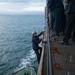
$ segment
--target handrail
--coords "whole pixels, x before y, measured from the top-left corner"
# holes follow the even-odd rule
[[[44,51],[44,46],[42,46],[42,52],[40,62],[38,70],[37,75],[42,75],[42,67],[43,63]]]
[[[50,48],[50,44],[49,35],[49,29],[47,32],[47,42],[48,40],[47,45],[47,49],[48,47],[47,52],[47,56],[48,66],[47,64],[48,68],[48,75],[53,75],[54,71],[53,73],[53,67],[52,56]],[[48,30],[48,27],[47,28]]]
[[[47,46],[46,51],[47,51],[46,58],[47,56],[46,63],[44,64],[48,65],[46,67],[46,72],[47,70],[46,75],[54,75],[53,68],[52,56],[50,46],[50,38],[49,34],[50,36],[49,29],[49,18],[47,8],[46,6],[45,11],[45,17],[46,29],[46,41],[47,39],[46,48]],[[37,75],[42,75],[43,65],[43,60],[45,48],[45,46],[43,46],[42,49],[42,53],[39,66],[38,70]]]
[[[47,38],[46,37],[47,41],[47,75],[54,75],[53,68],[52,56],[50,46],[50,39],[49,26],[49,18],[47,8],[47,6],[45,10],[46,12],[46,32],[47,36],[46,34]]]

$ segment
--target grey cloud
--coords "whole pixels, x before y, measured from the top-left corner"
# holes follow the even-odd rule
[[[28,2],[28,0],[0,0],[0,2]]]
[[[24,13],[28,14],[25,12],[29,12],[29,14],[36,11],[37,12],[40,13],[41,13],[40,9],[39,8],[39,12],[35,10],[35,8],[34,9],[35,11],[27,11],[27,9],[25,8],[29,7],[33,7],[31,8],[35,7],[37,8],[40,7],[40,8],[45,6],[45,0],[0,0],[1,4],[0,5],[0,13],[4,14],[2,13],[7,14],[24,14],[22,13],[26,14]],[[43,13],[43,8],[42,11]],[[3,2],[5,3],[2,3]]]
[[[45,0],[0,0],[0,2],[45,2]]]

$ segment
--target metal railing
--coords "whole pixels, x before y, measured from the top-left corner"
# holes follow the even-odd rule
[[[44,51],[44,46],[42,46],[42,52],[40,61],[38,70],[37,75],[42,75],[43,63]]]
[[[45,10],[46,12],[45,17],[46,21],[45,19],[46,23],[46,33],[47,39],[46,37],[47,41],[47,74],[45,75],[54,75],[53,69],[53,65],[52,56],[51,50],[50,47],[51,49],[50,44],[50,34],[49,27],[50,29],[49,24],[49,18],[50,18],[48,14],[47,8],[47,6]]]
[[[41,55],[41,60],[40,60],[39,68],[38,68],[38,72],[37,75],[43,75],[44,74],[44,75],[54,75],[54,72],[53,72],[53,61],[52,61],[52,53],[51,53],[51,49],[50,49],[51,47],[50,47],[50,32],[49,29],[50,27],[49,27],[49,16],[48,16],[47,8],[45,8],[45,23],[46,23],[45,30],[46,30],[46,40],[47,40],[47,43],[45,44],[45,46],[43,46],[43,48],[42,48],[42,55]],[[45,72],[43,73],[43,66],[45,65],[44,69],[45,68]],[[46,62],[43,64],[44,61]],[[46,59],[44,57],[46,57]],[[45,53],[44,53],[45,52]],[[45,59],[45,60],[44,59]],[[43,74],[42,73],[43,73]]]

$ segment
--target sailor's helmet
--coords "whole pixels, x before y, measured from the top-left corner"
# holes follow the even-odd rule
[[[32,35],[33,35],[38,32],[34,31],[33,30]]]

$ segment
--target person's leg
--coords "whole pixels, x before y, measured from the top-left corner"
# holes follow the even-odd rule
[[[74,13],[74,17],[73,28],[73,34],[72,39],[74,43],[75,41],[75,15]]]
[[[53,11],[50,11],[49,14],[49,25],[50,29],[53,29]]]
[[[40,58],[42,53],[42,48],[40,47],[37,49],[40,50]]]
[[[64,12],[61,14],[63,14],[62,17],[62,22],[60,30],[61,28],[61,33],[62,31],[64,36],[64,32],[66,27],[66,16]]]
[[[34,50],[36,54],[38,63],[39,63],[40,59],[40,55],[38,49]]]
[[[62,14],[63,10],[61,9],[55,9],[54,12],[54,25],[56,34],[59,36],[59,32],[61,31],[62,19]]]
[[[74,43],[75,41],[75,27],[74,25],[73,34],[72,39]]]
[[[63,39],[63,42],[60,44],[68,44],[68,40],[70,39],[73,28],[73,24],[74,18],[72,14],[68,14],[67,21],[67,26],[65,31],[65,35]]]
[[[51,11],[51,29],[53,29],[53,11]]]
[[[54,23],[54,30],[55,34],[57,29],[56,28],[57,17],[57,13],[54,9],[53,11],[53,15]]]

